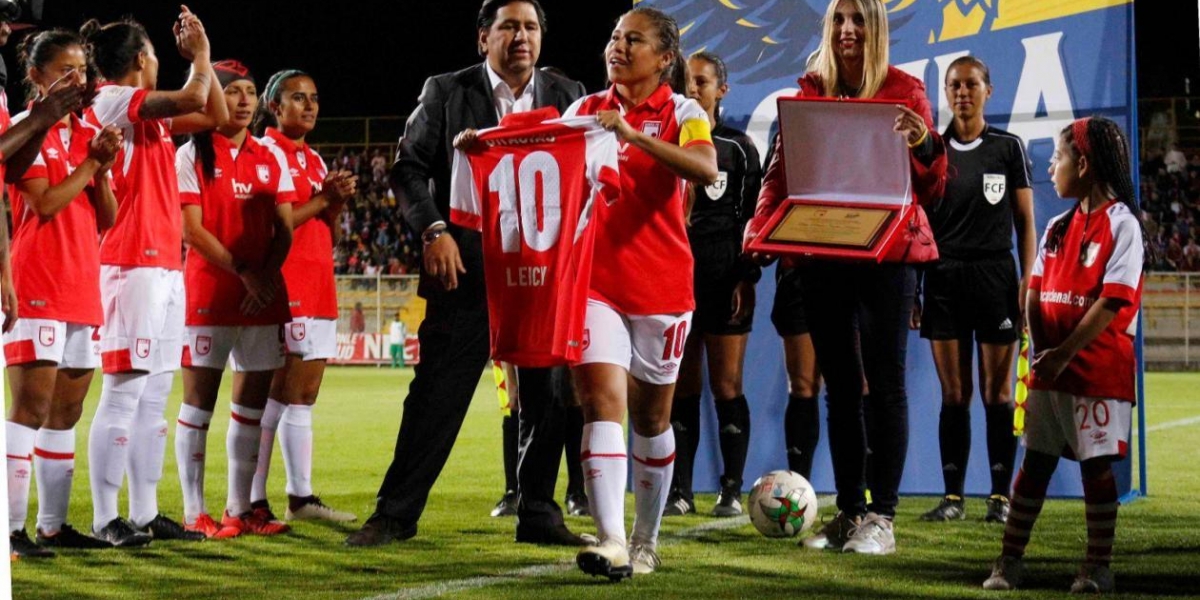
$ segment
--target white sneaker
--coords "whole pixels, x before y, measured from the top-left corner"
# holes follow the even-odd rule
[[[351,513],[336,510],[326,505],[316,496],[310,496],[300,508],[293,510],[289,507],[285,513],[285,519],[289,521],[296,520],[322,520],[336,522],[351,522],[357,520],[357,516]]]
[[[1016,590],[1021,584],[1026,574],[1026,569],[1022,559],[1008,556],[1001,556],[995,560],[991,575],[983,584],[983,589],[997,591],[1009,591]]]
[[[629,548],[630,560],[632,564],[633,573],[639,575],[646,575],[654,572],[656,568],[661,565],[661,560],[657,554],[655,549],[652,545],[637,543],[632,543]]]
[[[869,513],[855,529],[843,548],[843,552],[850,552],[874,555],[883,555],[895,553],[895,542],[892,521],[874,513]]]
[[[607,539],[597,545],[586,547],[577,554],[577,564],[583,572],[595,576],[603,576],[613,581],[618,581],[632,576],[633,569],[630,563],[630,555],[623,541],[612,539]]]

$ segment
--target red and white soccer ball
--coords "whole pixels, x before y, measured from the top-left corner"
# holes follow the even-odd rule
[[[748,500],[748,510],[751,521],[758,531],[767,537],[777,538],[792,537],[811,528],[818,517],[818,500],[810,483],[803,477],[797,473],[785,470],[777,470],[764,475],[755,482]]]

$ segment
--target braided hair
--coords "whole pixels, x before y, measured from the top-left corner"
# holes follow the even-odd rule
[[[1094,184],[1104,186],[1107,195],[1126,205],[1138,221],[1144,249],[1144,265],[1153,264],[1155,252],[1140,215],[1137,198],[1137,191],[1132,181],[1129,146],[1127,136],[1115,122],[1103,117],[1090,117],[1075,121],[1060,132],[1061,145],[1077,157],[1087,157]],[[1081,206],[1077,201],[1069,212],[1055,223],[1049,233],[1045,245],[1046,251],[1056,251],[1060,246],[1069,225]]]

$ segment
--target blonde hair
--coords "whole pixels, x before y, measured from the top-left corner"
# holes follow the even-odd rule
[[[889,53],[889,28],[886,8],[882,0],[846,0],[853,3],[864,18],[863,67],[863,80],[855,98],[873,98],[882,87],[888,73]],[[838,96],[842,86],[836,51],[833,41],[835,29],[834,19],[840,0],[831,0],[823,20],[822,39],[814,60],[810,61],[810,71],[821,77],[825,95],[831,97]]]

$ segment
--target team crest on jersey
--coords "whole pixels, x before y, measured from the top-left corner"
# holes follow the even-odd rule
[[[983,176],[983,191],[985,197],[990,204],[995,205],[999,203],[1004,197],[1006,189],[1006,176],[1002,174],[995,174],[985,173]]]
[[[655,138],[659,138],[661,127],[661,121],[645,121],[642,126],[642,132],[648,136]]]
[[[140,358],[148,358],[150,354],[151,340],[144,338],[137,338],[135,345],[135,353]]]
[[[1083,267],[1089,267],[1093,266],[1099,254],[1100,244],[1097,242],[1089,242],[1082,258]]]
[[[42,346],[49,347],[54,345],[55,341],[55,328],[51,326],[39,326],[39,341]]]
[[[197,336],[196,341],[196,353],[199,355],[207,355],[210,353],[211,349],[212,338],[209,336]]]
[[[261,183],[265,184],[269,183],[270,179],[270,171],[268,165],[258,165],[256,169],[256,173],[258,178]]]
[[[723,197],[726,191],[728,183],[728,173],[724,171],[720,171],[716,180],[713,184],[705,187],[705,191],[708,197],[713,201],[718,201]]]
[[[306,335],[305,324],[303,323],[291,323],[289,328],[292,339],[296,341],[300,341],[304,340]]]

